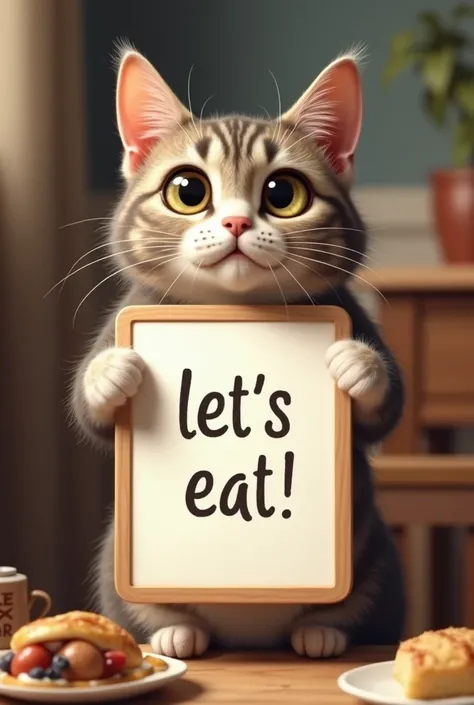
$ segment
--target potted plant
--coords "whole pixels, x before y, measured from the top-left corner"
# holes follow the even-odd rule
[[[430,174],[431,191],[435,222],[445,259],[452,263],[474,262],[474,3],[464,3],[456,6],[445,16],[428,10],[417,15],[416,27],[398,33],[393,37],[389,57],[383,73],[383,83],[388,86],[403,70],[412,69],[423,83],[422,104],[426,115],[437,126],[450,129],[452,133],[452,163],[450,167],[438,169]]]

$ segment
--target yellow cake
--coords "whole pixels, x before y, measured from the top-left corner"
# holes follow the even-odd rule
[[[474,695],[474,630],[463,627],[456,628],[451,627],[442,630],[428,631],[402,642],[396,653],[393,676],[403,686],[405,698],[422,699],[432,699]]]

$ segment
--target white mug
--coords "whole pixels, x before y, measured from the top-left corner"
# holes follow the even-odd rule
[[[49,595],[41,590],[34,590],[30,592],[28,588],[28,580],[26,576],[17,572],[16,567],[0,567],[0,650],[10,649],[11,636],[21,627],[31,621],[31,610],[37,599],[41,599],[44,603],[38,618],[45,616],[49,612],[52,603]]]

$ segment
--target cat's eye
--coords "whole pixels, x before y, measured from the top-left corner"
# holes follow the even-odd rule
[[[193,215],[204,211],[209,205],[211,198],[211,186],[206,176],[198,170],[186,169],[174,173],[166,183],[163,190],[163,197],[166,204],[171,210],[183,215]]]
[[[262,197],[263,206],[265,211],[274,216],[284,218],[289,218],[297,216],[305,211],[310,201],[310,194],[305,181],[297,175],[292,173],[276,173],[267,180],[264,186]]]

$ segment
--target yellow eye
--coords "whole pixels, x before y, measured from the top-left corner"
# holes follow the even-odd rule
[[[267,181],[263,190],[263,205],[266,211],[274,216],[284,218],[291,218],[299,215],[307,208],[310,198],[307,186],[303,179],[293,174],[288,174],[282,173],[271,176]]]
[[[163,194],[165,202],[171,210],[184,215],[193,215],[203,211],[208,207],[211,199],[211,187],[209,181],[205,175],[198,171],[188,169],[180,172],[175,172],[167,183],[164,188]]]

